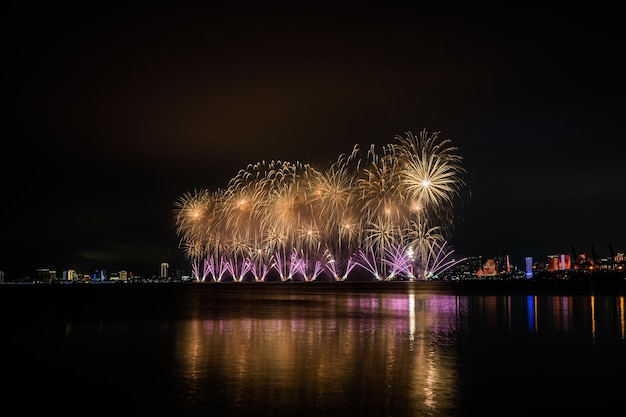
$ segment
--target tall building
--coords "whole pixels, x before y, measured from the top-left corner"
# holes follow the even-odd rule
[[[526,257],[525,260],[525,264],[526,278],[529,279],[533,278],[533,258],[531,257]]]
[[[169,264],[164,262],[164,263],[161,264],[160,273],[160,277],[163,278],[167,278],[169,273]]]
[[[78,279],[78,275],[76,271],[72,269],[68,269],[70,270],[64,270],[62,274],[63,275],[62,278],[63,281],[77,281]]]
[[[561,254],[557,255],[548,255],[548,271],[552,272],[555,271],[560,271],[567,270],[571,269],[571,259],[569,254]]]
[[[106,281],[107,277],[106,272],[105,270],[95,270],[95,271],[92,275],[92,280],[95,281]]]

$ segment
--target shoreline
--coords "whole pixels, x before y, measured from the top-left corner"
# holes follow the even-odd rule
[[[393,292],[405,290],[424,292],[438,292],[462,294],[522,293],[533,294],[551,293],[606,292],[624,294],[626,290],[626,279],[602,279],[578,280],[556,279],[545,280],[525,279],[499,280],[488,280],[432,281],[287,281],[240,282],[228,281],[223,282],[173,281],[138,282],[109,281],[95,282],[80,282],[24,283],[6,282],[0,283],[0,294],[12,288],[44,290],[63,289],[85,289],[123,291],[144,290],[148,291],[162,289],[182,289],[191,287],[212,292],[246,290],[259,290],[270,289],[275,290],[279,287],[290,289],[344,290],[370,292]]]

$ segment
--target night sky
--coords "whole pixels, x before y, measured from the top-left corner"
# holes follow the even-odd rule
[[[158,274],[161,261],[184,267],[173,218],[173,205],[186,191],[225,188],[229,180],[250,163],[274,160],[308,163],[315,166],[331,162],[357,144],[364,148],[395,142],[396,135],[427,130],[451,141],[462,157],[471,198],[449,241],[458,256],[509,256],[521,268],[526,255],[541,260],[555,253],[590,253],[592,245],[600,256],[626,251],[626,181],[624,133],[623,45],[618,10],[571,4],[561,10],[507,5],[426,6],[385,3],[298,4],[244,3],[197,8],[189,3],[158,7],[130,2],[43,3],[18,2],[2,7],[2,192],[0,267],[9,279],[32,273],[35,268],[128,270],[141,275]]]

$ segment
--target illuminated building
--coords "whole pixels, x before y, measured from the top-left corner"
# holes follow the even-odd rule
[[[78,280],[78,275],[76,271],[72,269],[68,269],[70,270],[63,271],[63,278],[61,278],[65,281],[74,281]]]
[[[106,279],[106,271],[104,270],[95,270],[95,271],[92,275],[92,281],[96,282],[101,281],[105,281]]]
[[[169,273],[169,264],[164,262],[165,263],[161,263],[160,272],[160,277],[163,278],[167,278]]]
[[[571,258],[569,254],[562,254],[558,255],[548,255],[548,272],[568,270],[571,269]]]
[[[526,257],[525,260],[525,266],[526,278],[529,279],[533,278],[533,258],[531,257]]]
[[[482,267],[482,269],[478,270],[476,275],[479,277],[488,276],[493,276],[497,275],[498,271],[497,262],[493,259],[487,259],[487,260]]]

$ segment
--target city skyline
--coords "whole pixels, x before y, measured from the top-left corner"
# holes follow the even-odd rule
[[[609,247],[609,256],[597,252],[593,246],[589,252],[552,253],[538,258],[526,257],[522,260],[512,260],[508,254],[485,255],[475,254],[446,260],[449,265],[440,269],[442,276],[448,278],[456,270],[460,269],[466,271],[474,278],[485,278],[492,274],[499,275],[512,275],[506,279],[521,279],[521,274],[526,273],[526,278],[535,278],[528,275],[529,268],[542,272],[562,272],[585,271],[591,274],[590,266],[596,270],[613,271],[618,277],[624,275],[626,251],[614,251]],[[135,271],[124,268],[110,269],[105,264],[91,270],[77,269],[69,267],[39,266],[9,276],[0,268],[1,277],[0,282],[22,282],[37,281],[41,275],[52,277],[52,281],[109,281],[113,276],[115,280],[125,281],[135,279],[170,279],[206,282],[219,282],[210,277],[197,276],[192,263],[172,265],[168,262],[161,262],[153,268],[156,272]],[[358,266],[350,272],[349,280],[367,281],[370,276],[372,283],[377,279],[364,267]],[[335,281],[332,271],[326,269],[318,277],[323,281]],[[299,271],[291,280],[305,282],[305,278]],[[280,274],[272,268],[271,281],[280,280]],[[224,277],[224,282],[238,282],[228,272]],[[243,282],[254,282],[254,276],[248,271]],[[395,279],[403,281],[410,277],[403,275]],[[423,276],[416,280],[424,280]]]
[[[184,264],[175,224],[174,205],[184,193],[228,188],[228,181],[252,163],[276,161],[324,166],[358,145],[363,149],[382,146],[407,132],[436,132],[458,149],[471,197],[460,209],[448,242],[458,256],[509,256],[520,267],[525,259],[575,251],[590,253],[592,245],[601,257],[626,250],[624,155],[621,91],[617,14],[606,10],[556,10],[506,6],[336,5],[289,6],[282,4],[242,4],[197,8],[140,6],[131,2],[124,5],[108,4],[97,9],[87,5],[11,5],[6,9],[3,39],[8,63],[1,69],[5,83],[2,118],[5,134],[0,269],[10,276],[40,267],[95,269],[103,267],[158,273],[159,263]]]

